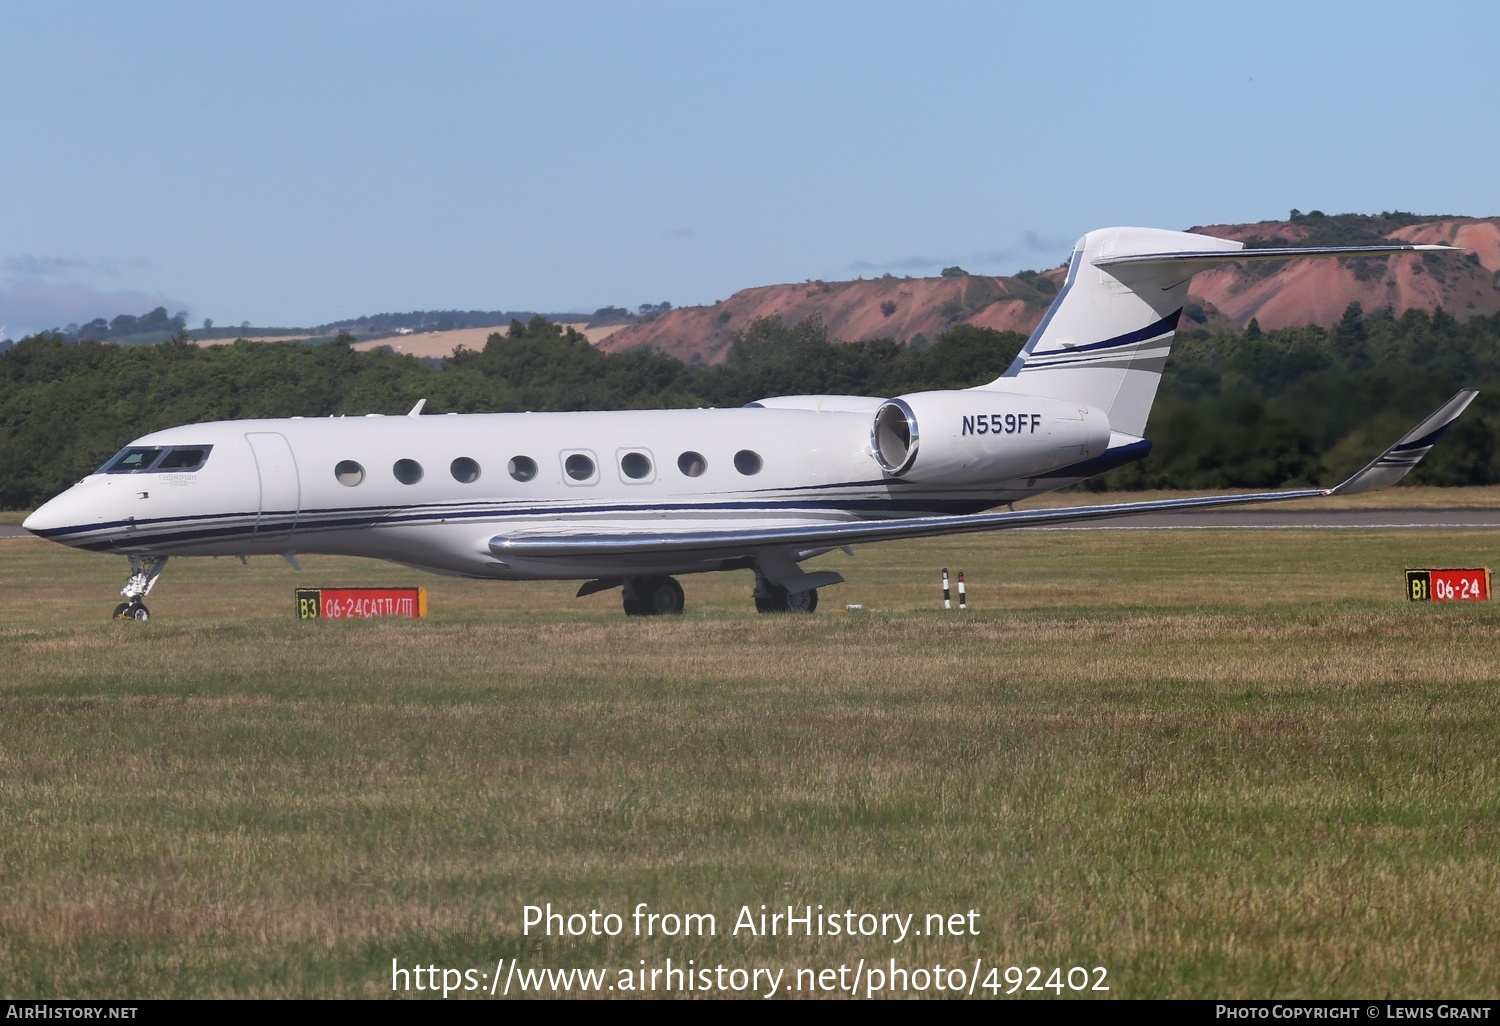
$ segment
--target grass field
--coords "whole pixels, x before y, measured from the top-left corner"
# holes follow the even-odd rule
[[[686,616],[626,620],[614,592],[575,601],[571,584],[464,583],[366,562],[307,557],[299,575],[275,559],[174,561],[152,595],[150,624],[108,621],[125,563],[23,538],[0,543],[0,994],[7,996],[389,996],[392,961],[491,972],[500,957],[532,967],[700,964],[788,970],[856,964],[1106,967],[1112,997],[1494,997],[1500,948],[1500,616],[1492,605],[1406,603],[1402,567],[1492,565],[1497,538],[1486,532],[1031,532],[875,546],[817,561],[848,576],[812,618],[755,616],[748,573],[685,578]],[[906,913],[979,911],[977,937],[764,938],[730,934],[741,905]],[[423,583],[433,610],[428,621],[297,622],[294,586]],[[522,936],[522,906],[548,903],[568,912],[620,912],[628,929],[616,939]],[[631,937],[628,913],[641,901],[657,912],[716,914],[715,938]],[[939,610],[938,569],[967,571],[971,611]]]

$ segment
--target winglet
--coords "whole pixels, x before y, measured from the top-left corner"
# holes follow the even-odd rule
[[[1459,392],[1361,470],[1331,490],[1329,494],[1352,494],[1382,489],[1395,484],[1414,468],[1455,421],[1479,393],[1473,389],[1464,389]]]

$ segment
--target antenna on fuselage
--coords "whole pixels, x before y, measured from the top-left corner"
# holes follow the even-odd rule
[[[417,401],[417,402],[406,416],[413,417],[419,416],[426,403],[425,397]]]

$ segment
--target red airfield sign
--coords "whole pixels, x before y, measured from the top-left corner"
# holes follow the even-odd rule
[[[1490,572],[1488,568],[1467,568],[1463,569],[1407,569],[1406,576],[1408,597],[1412,601],[1488,601],[1490,597]]]
[[[340,619],[397,616],[418,618],[427,616],[427,593],[425,588],[298,588],[296,592],[297,613],[300,619]]]

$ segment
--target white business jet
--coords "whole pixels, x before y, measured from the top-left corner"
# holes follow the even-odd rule
[[[131,572],[115,616],[147,620],[144,602],[169,556],[278,554],[293,564],[304,553],[366,556],[470,578],[581,580],[580,596],[620,586],[627,615],[681,613],[684,593],[673,575],[753,569],[759,611],[812,612],[820,589],[844,579],[832,570],[804,571],[801,562],[830,550],[871,542],[1060,523],[1137,513],[1279,501],[1384,488],[1403,478],[1475,397],[1461,391],[1358,473],[1336,487],[1020,512],[992,510],[1023,498],[1071,484],[1148,454],[1143,433],[1193,273],[1226,261],[1368,256],[1450,250],[1442,246],[1393,245],[1307,249],[1246,249],[1238,242],[1154,229],[1114,228],[1089,232],[1075,246],[1064,287],[1018,357],[1001,377],[980,387],[883,397],[812,395],[769,398],[735,409],[420,416],[421,402],[406,416],[232,421],[190,425],[145,435],[25,520],[27,530],[69,546],[128,556]]]

